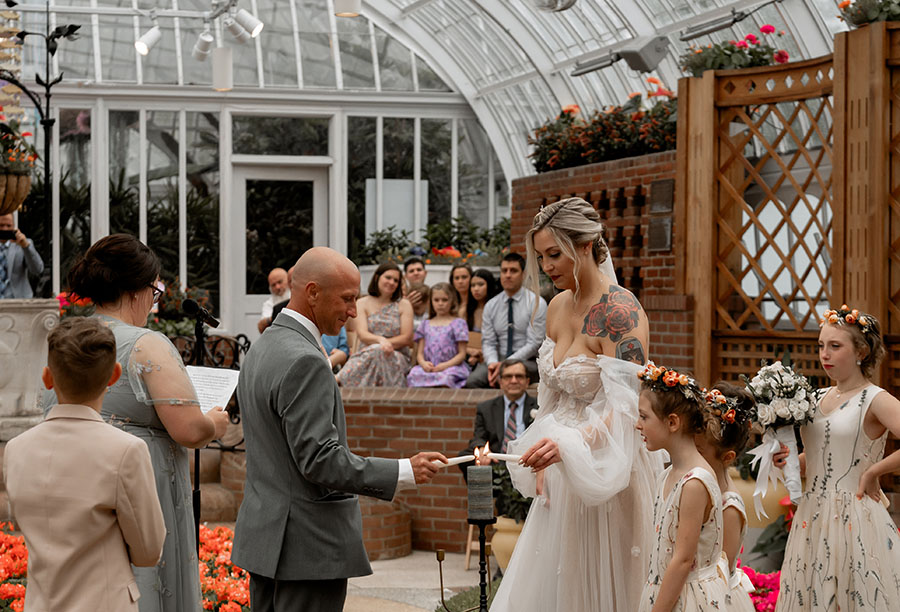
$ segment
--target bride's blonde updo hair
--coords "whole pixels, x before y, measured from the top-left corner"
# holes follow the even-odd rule
[[[576,248],[590,242],[594,263],[599,266],[606,260],[609,253],[607,245],[602,236],[604,228],[598,212],[584,198],[570,197],[545,206],[535,215],[531,229],[527,233],[525,239],[527,252],[526,277],[528,286],[538,295],[540,269],[534,247],[534,234],[542,230],[550,232],[563,254],[574,261],[575,295],[577,297],[580,287],[578,279],[580,274],[580,261],[576,254]]]

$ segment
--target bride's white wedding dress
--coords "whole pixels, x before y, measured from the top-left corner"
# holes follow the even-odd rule
[[[521,454],[545,436],[557,442],[562,461],[545,470],[543,495],[535,499],[490,612],[632,612],[638,608],[640,594],[648,569],[649,549],[655,540],[651,529],[655,479],[662,470],[662,458],[647,451],[634,426],[637,421],[641,366],[611,357],[571,356],[555,367],[553,361],[554,341],[547,337],[539,350],[538,361],[541,378],[538,391],[539,412],[531,426],[516,440],[509,443],[508,453]],[[535,496],[536,478],[529,468],[508,463],[513,483],[525,496]]]

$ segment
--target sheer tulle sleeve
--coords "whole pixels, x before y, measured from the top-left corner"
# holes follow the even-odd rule
[[[551,379],[550,384],[541,379],[538,400],[540,408],[536,419],[523,435],[509,445],[508,453],[521,454],[542,438],[551,438],[558,444],[562,461],[548,469],[559,469],[571,487],[586,505],[598,505],[608,500],[628,486],[637,455],[647,453],[635,428],[640,387],[637,375],[642,367],[629,362],[602,356],[594,359],[585,356],[568,359],[558,370],[546,373]],[[535,476],[530,469],[509,463],[513,484],[526,496],[535,496]]]
[[[166,404],[178,404],[199,405],[194,388],[189,378],[181,357],[174,345],[163,335],[157,332],[150,332],[141,336],[135,343],[126,367],[128,380],[137,399],[147,405]]]

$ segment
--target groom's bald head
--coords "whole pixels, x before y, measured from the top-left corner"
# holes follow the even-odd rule
[[[291,282],[293,293],[288,307],[299,312],[316,323],[322,333],[328,335],[336,335],[347,319],[356,316],[356,298],[359,292],[360,274],[355,264],[342,254],[327,247],[313,247],[305,252],[298,260],[293,269]]]

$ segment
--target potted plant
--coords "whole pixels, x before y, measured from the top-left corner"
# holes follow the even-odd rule
[[[780,37],[784,35],[783,31],[776,32],[774,25],[766,24],[760,28],[761,38],[751,32],[740,40],[729,40],[703,46],[690,45],[687,51],[680,57],[681,68],[694,77],[700,77],[706,70],[735,69],[772,65],[774,63],[782,64],[790,60],[787,51],[778,49],[770,43],[772,36]]]
[[[493,489],[497,522],[494,527],[494,534],[491,540],[491,548],[501,570],[505,571],[526,518],[533,498],[525,498],[513,485],[505,461],[493,464]]]
[[[18,123],[14,121],[6,122],[4,116],[0,113],[0,146],[2,150],[0,157],[0,215],[9,214],[17,210],[27,196],[31,188],[31,172],[37,155],[33,147],[25,140],[33,134],[29,132],[20,132]]]
[[[843,0],[837,5],[841,12],[841,19],[852,27],[857,28],[878,21],[900,21],[900,0],[850,0]]]

